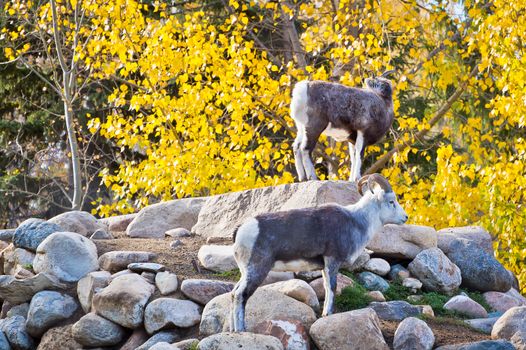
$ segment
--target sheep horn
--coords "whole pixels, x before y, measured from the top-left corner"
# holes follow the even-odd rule
[[[370,179],[371,175],[365,175],[359,180],[357,185],[359,194],[363,196],[363,186],[366,185],[370,190],[370,186],[371,184]]]
[[[387,179],[381,175],[374,173],[376,174],[371,174],[372,181],[377,183],[386,193],[391,192],[393,192],[392,188]]]
[[[385,77],[384,78],[389,76],[390,75],[395,73],[397,71],[395,70],[387,70],[389,71],[385,71],[381,76],[381,77]]]

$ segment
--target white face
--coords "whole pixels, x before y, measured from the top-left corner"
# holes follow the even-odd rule
[[[384,190],[379,188],[379,186],[375,186],[374,193],[380,203],[380,219],[384,225],[387,224],[404,224],[408,220],[408,216],[404,210],[399,204],[396,197],[395,193],[393,192],[386,193]]]

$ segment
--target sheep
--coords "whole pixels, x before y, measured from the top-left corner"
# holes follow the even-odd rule
[[[365,79],[365,85],[364,89],[349,87],[336,83],[320,81],[301,81],[296,84],[293,90],[290,109],[297,128],[297,136],[293,145],[295,160],[295,165],[299,181],[312,180],[317,180],[314,166],[311,159],[312,153],[321,134],[329,136],[338,141],[348,141],[351,166],[349,181],[355,181],[360,178],[361,160],[366,146],[374,144],[384,136],[391,126],[394,119],[391,82],[384,77],[395,71],[387,71],[379,77]]]
[[[230,311],[230,330],[237,332],[245,331],[245,307],[248,299],[262,282],[274,264],[283,266],[284,263],[304,263],[322,269],[326,296],[322,316],[331,315],[336,285],[336,278],[340,265],[347,260],[353,263],[373,236],[386,224],[403,224],[409,218],[397,201],[396,196],[387,180],[378,173],[362,177],[357,185],[359,192],[362,196],[357,203],[347,206],[328,204],[316,207],[261,214],[248,219],[235,230],[234,237],[234,256],[241,273],[241,278],[232,291],[232,307]]]

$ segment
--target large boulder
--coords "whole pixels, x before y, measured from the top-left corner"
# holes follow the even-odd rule
[[[15,277],[8,275],[0,275],[0,299],[15,304],[23,303],[29,301],[37,293],[43,290],[59,290],[67,289],[67,285],[60,282],[57,277],[46,273],[40,273],[35,276],[23,280],[15,279]]]
[[[71,317],[79,307],[79,306],[75,299],[71,296],[53,291],[41,291],[32,298],[27,316],[26,327],[27,332],[31,335],[38,338],[49,329],[58,324],[58,323]]]
[[[198,252],[198,258],[202,266],[209,270],[216,272],[223,272],[230,271],[234,269],[238,268],[237,263],[234,258],[233,245],[202,245]]]
[[[344,181],[310,181],[255,189],[209,197],[203,206],[196,224],[191,231],[204,237],[215,236],[231,237],[236,227],[240,225],[246,218],[262,213],[279,211],[298,208],[313,207],[326,203],[337,203],[343,205],[347,205],[357,202],[361,196],[358,194],[355,183]]]
[[[52,218],[47,222],[56,224],[62,228],[62,231],[73,232],[77,233],[85,237],[89,237],[95,232],[100,230],[101,231],[107,232],[107,226],[102,223],[92,215],[90,213],[83,211],[69,211],[71,212],[66,212]]]
[[[493,255],[489,254],[479,247],[475,242],[460,238],[454,240],[449,244],[447,256],[453,263],[459,267],[462,275],[462,286],[471,289],[483,292],[490,291],[495,291],[506,292],[513,286],[513,278],[503,266],[495,259]]]
[[[389,349],[383,337],[380,327],[380,323],[375,311],[369,308],[356,310],[335,314],[318,319],[310,328],[310,334],[316,345],[321,350],[332,350],[337,349],[342,350],[367,349],[371,350],[378,349],[385,350]]]
[[[35,348],[35,343],[32,337],[27,333],[26,328],[26,319],[21,316],[15,316],[10,318],[4,319],[0,324],[0,330],[4,333],[10,344],[15,350],[31,350]]]
[[[414,317],[408,317],[399,324],[394,334],[393,347],[396,350],[431,350],[435,341],[434,335],[431,329],[425,322]]]
[[[111,276],[109,272],[105,271],[96,271],[90,273],[84,277],[78,282],[77,287],[77,295],[81,306],[85,313],[89,313],[91,310],[92,301],[93,297],[96,293],[104,288],[109,284]]]
[[[128,226],[138,214],[134,213],[132,214],[128,214],[109,217],[107,218],[99,219],[99,222],[103,224],[107,227],[110,232],[125,232]]]
[[[466,226],[462,227],[455,227],[442,229],[438,231],[438,246],[446,255],[450,249],[450,244],[457,239],[465,239],[473,242],[480,248],[489,254],[493,255],[492,237],[485,229],[479,226]]]
[[[146,331],[151,334],[161,329],[172,327],[186,328],[198,324],[201,319],[201,312],[199,305],[191,301],[171,298],[158,298],[147,305],[144,315],[144,323]]]
[[[418,306],[412,305],[405,301],[390,301],[386,302],[371,302],[368,306],[375,311],[379,318],[383,320],[389,320],[400,321],[408,317],[412,317],[420,315],[422,311]]]
[[[296,279],[290,279],[292,280],[277,282],[260,287],[264,289],[274,290],[282,293],[306,304],[313,308],[316,311],[318,311],[320,307],[318,298],[313,288],[306,282],[302,280]]]
[[[312,308],[305,304],[283,294],[272,290],[267,290],[260,288],[249,298],[246,307],[246,322],[247,330],[251,331],[263,320],[267,320],[290,319],[299,321],[308,329],[312,323],[316,320],[316,315]],[[209,335],[229,330],[230,326],[230,312],[232,299],[230,294],[222,294],[211,300],[204,308],[200,325],[200,335]]]
[[[444,309],[449,310],[468,317],[475,318],[484,318],[488,317],[487,311],[478,303],[467,296],[463,295],[457,295],[452,298],[444,305]]]
[[[268,335],[256,334],[244,332],[245,333],[221,333],[212,335],[200,341],[197,347],[201,350],[217,350],[246,349],[284,350],[281,343],[277,338]]]
[[[449,259],[439,248],[431,248],[425,250],[418,254],[412,262],[407,266],[412,275],[419,279],[427,290],[451,294],[458,289],[462,281],[460,269],[453,263]]]
[[[137,274],[131,273],[114,278],[108,286],[98,293],[94,295],[93,300],[92,309],[98,314],[109,320],[127,328],[137,328],[142,324],[143,320],[145,306],[154,291],[154,286],[149,283],[143,278]]]
[[[188,298],[202,305],[205,305],[211,300],[217,296],[222,294],[229,293],[234,288],[234,283],[214,280],[198,279],[187,279],[182,282],[181,287],[181,292]]]
[[[72,335],[77,342],[88,347],[100,347],[116,345],[122,340],[125,334],[124,328],[108,320],[93,313],[88,313],[73,325],[72,330]]]
[[[186,198],[163,202],[148,206],[142,209],[126,228],[127,235],[131,237],[154,238],[164,238],[166,231],[175,228],[182,227],[190,230],[192,226],[196,224],[200,210],[205,200],[204,198]]]
[[[126,269],[128,265],[132,263],[147,262],[151,261],[155,257],[154,253],[143,251],[111,251],[101,255],[99,258],[99,264],[101,269],[111,272],[115,272]]]
[[[510,309],[503,314],[497,321],[493,327],[491,334],[492,339],[505,339],[509,340],[516,333],[520,331],[526,331],[526,306],[521,307],[515,307]]]
[[[62,227],[54,223],[43,221],[45,220],[31,218],[23,222],[16,230],[13,236],[13,243],[16,247],[30,250],[34,252],[42,241],[54,232],[65,231]]]
[[[33,268],[36,273],[45,272],[53,275],[66,282],[76,282],[90,272],[95,271],[99,269],[97,249],[94,243],[87,238],[79,234],[71,232],[56,232],[49,236],[38,246],[33,264]]]
[[[417,254],[426,249],[437,247],[437,233],[432,227],[413,225],[385,225],[379,232],[375,234],[371,241],[367,244],[367,248],[373,251],[375,256],[391,258],[413,259]]]

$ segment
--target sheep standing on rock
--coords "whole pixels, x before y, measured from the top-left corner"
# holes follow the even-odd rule
[[[326,298],[322,315],[328,315],[332,313],[337,274],[341,264],[348,259],[352,262],[356,259],[373,236],[386,224],[404,224],[408,217],[397,201],[396,196],[387,180],[379,174],[364,176],[358,183],[358,190],[362,197],[357,203],[347,206],[332,204],[316,207],[261,214],[247,220],[234,233],[234,255],[241,273],[241,278],[232,291],[231,330],[238,332],[245,331],[245,307],[248,299],[263,281],[275,263],[280,264],[291,262],[298,266],[310,265],[322,270]]]
[[[366,146],[374,144],[384,136],[392,124],[394,117],[391,82],[383,77],[394,71],[387,71],[380,77],[365,80],[366,85],[364,89],[349,87],[335,83],[319,81],[301,81],[296,84],[293,90],[291,104],[291,116],[295,121],[297,129],[297,136],[293,146],[294,150],[296,170],[300,181],[317,179],[311,157],[315,146],[322,133],[338,141],[348,141],[351,164],[350,181],[356,181],[360,176],[361,161]]]

